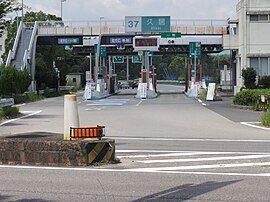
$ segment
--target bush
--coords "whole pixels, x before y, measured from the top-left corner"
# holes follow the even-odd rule
[[[11,117],[16,115],[19,114],[19,109],[18,107],[10,106],[11,107],[6,107],[0,108],[0,117]]]
[[[45,97],[32,93],[27,93],[29,94],[17,95],[13,96],[15,104],[17,104],[31,102],[42,100]]]
[[[270,96],[270,89],[248,89],[244,90],[240,91],[242,92],[237,93],[233,101],[234,104],[241,105],[250,106],[254,106],[260,95],[265,95],[269,100]]]
[[[267,112],[262,115],[261,120],[262,124],[265,126],[270,126],[270,108],[268,108]]]
[[[245,68],[247,69],[243,69],[242,72],[242,76],[244,80],[244,84],[247,89],[254,89],[256,87],[255,83],[256,79],[256,75],[257,75],[255,70],[252,68]]]

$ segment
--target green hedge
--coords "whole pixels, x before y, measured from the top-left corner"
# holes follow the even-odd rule
[[[236,94],[236,96],[233,101],[234,104],[241,105],[250,106],[254,106],[260,95],[265,95],[269,100],[270,98],[270,89],[246,89]]]
[[[19,95],[15,95],[13,96],[15,104],[25,103],[38,101],[44,99],[44,97],[33,93],[29,93],[27,94]]]

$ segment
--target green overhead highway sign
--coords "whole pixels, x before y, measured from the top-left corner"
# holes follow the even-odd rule
[[[143,16],[142,19],[142,32],[170,32],[170,16]]]
[[[201,51],[201,42],[190,42],[189,45],[189,56],[190,58],[194,58],[196,54],[196,58],[201,59],[202,56]]]
[[[100,49],[100,57],[106,57],[107,56],[106,47],[105,46],[101,46]]]
[[[132,56],[132,63],[142,63],[142,56],[140,55],[136,56]]]
[[[124,56],[114,56],[113,59],[113,63],[124,63]]]
[[[181,33],[179,32],[163,32],[165,33],[161,33],[161,38],[181,38]]]

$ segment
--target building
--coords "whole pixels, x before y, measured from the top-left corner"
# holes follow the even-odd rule
[[[82,73],[68,73],[70,74],[66,75],[66,79],[68,87],[70,85],[76,87],[80,87],[82,83],[81,78],[82,80],[81,76],[82,78]]]
[[[229,20],[229,35],[225,35],[223,39],[224,49],[233,50],[235,59],[234,59],[232,67],[232,72],[235,88],[235,92],[238,92],[243,85],[243,80],[241,76],[243,68],[251,67],[255,69],[258,77],[265,75],[270,75],[270,8],[270,0],[239,0],[237,7],[237,20]]]

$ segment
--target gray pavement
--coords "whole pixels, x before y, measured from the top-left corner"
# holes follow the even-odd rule
[[[196,100],[179,93],[161,94],[157,99],[145,100],[138,100],[130,93],[123,92],[108,99],[84,101],[80,99],[78,104],[81,126],[106,125],[106,136],[116,140],[116,153],[122,163],[113,165],[102,165],[97,167],[77,168],[56,168],[8,166],[0,166],[0,201],[124,201],[268,201],[270,191],[268,186],[270,177],[270,131],[241,125],[242,121],[257,121],[260,113],[246,110],[231,108],[229,98],[221,102],[207,102],[205,107]],[[61,134],[63,130],[63,97],[59,97],[28,104],[21,106],[21,110],[30,116],[0,126],[0,135],[39,131],[55,132]]]

